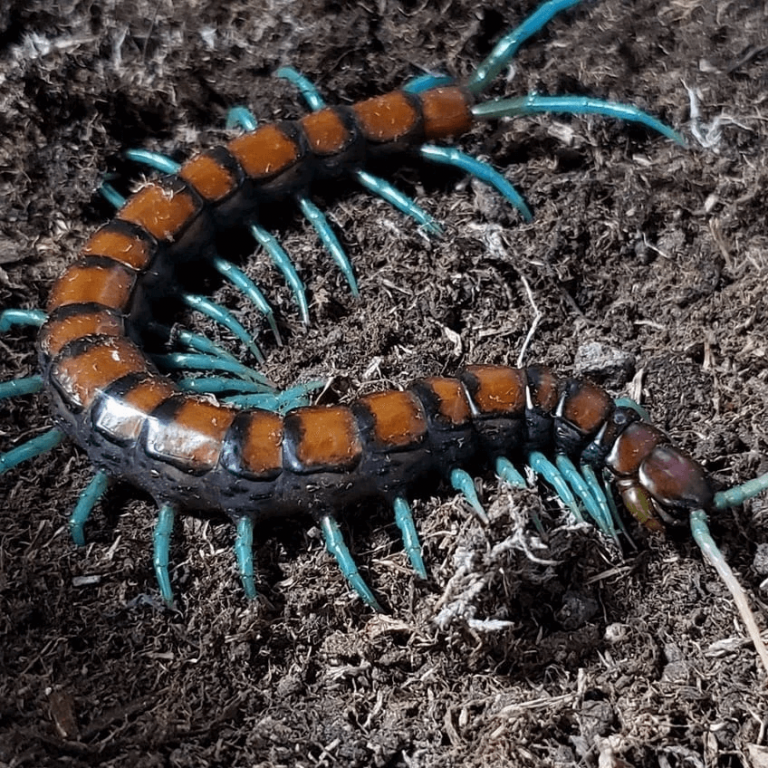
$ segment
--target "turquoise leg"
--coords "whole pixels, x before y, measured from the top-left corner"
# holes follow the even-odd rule
[[[297,199],[302,212],[316,231],[321,241],[348,282],[353,296],[357,298],[360,294],[352,266],[339,241],[322,211],[307,198],[299,195]]]
[[[237,562],[243,588],[246,596],[249,600],[257,599],[257,592],[255,584],[252,546],[253,538],[253,520],[248,517],[241,517],[237,523],[237,535],[234,547]]]
[[[414,201],[388,182],[365,171],[359,170],[354,174],[357,181],[372,193],[378,195],[391,205],[406,215],[414,219],[431,234],[440,235],[444,232],[440,224],[436,221]]]
[[[229,109],[226,119],[226,129],[241,128],[247,132],[254,131],[258,124],[257,120],[251,111],[245,107],[241,106],[237,106]]]
[[[181,164],[162,154],[153,151],[141,149],[130,149],[123,152],[124,157],[134,162],[148,166],[162,173],[171,174],[177,174],[181,168]]]
[[[188,392],[214,394],[232,393],[249,394],[264,394],[264,386],[259,383],[221,376],[209,376],[196,378],[183,378],[174,382],[181,389]]]
[[[746,595],[728,564],[711,536],[708,526],[706,513],[700,509],[693,509],[690,518],[691,531],[694,539],[704,555],[717,572],[721,579],[730,591],[736,605],[766,672],[768,672],[768,651],[762,639],[761,633],[751,609]]]
[[[229,311],[204,296],[183,293],[180,297],[189,307],[204,314],[228,329],[247,347],[260,363],[264,363],[264,357],[260,349],[249,333],[236,319]]]
[[[636,550],[637,546],[631,537],[624,523],[623,518],[618,509],[613,497],[613,493],[608,493],[606,497],[612,518],[616,526],[624,536],[632,548]],[[608,470],[604,470],[603,475],[604,484],[608,484],[613,478]]]
[[[105,181],[100,186],[98,192],[113,208],[117,210],[123,207],[127,199],[122,195],[109,183]]]
[[[470,156],[452,147],[444,147],[432,145],[422,145],[419,151],[422,156],[429,161],[453,166],[474,176],[484,183],[496,189],[512,206],[518,210],[526,221],[530,221],[533,217],[531,212],[521,196],[503,175],[486,163]]]
[[[451,471],[449,479],[452,487],[457,491],[461,492],[481,522],[485,524],[489,524],[489,519],[478,498],[472,478],[464,469],[456,468]]]
[[[504,481],[513,487],[518,488],[526,488],[527,484],[524,478],[521,474],[507,458],[503,457],[497,457],[495,464],[495,470],[497,475]]]
[[[4,382],[0,382],[0,400],[38,392],[43,388],[43,380],[41,375],[34,375],[27,377],[21,378]]]
[[[57,428],[53,429],[27,441],[5,453],[0,454],[0,475],[21,463],[44,453],[57,446],[65,437],[64,432]]]
[[[615,531],[609,514],[607,519],[593,497],[580,472],[568,457],[559,453],[556,459],[556,465],[558,469],[580,499],[588,513],[600,530],[607,535],[615,536]]]
[[[282,346],[282,340],[276,322],[274,312],[261,291],[256,285],[243,271],[227,260],[217,257],[212,260],[213,266],[220,274],[248,297],[257,309],[266,319],[274,335],[278,345]]]
[[[715,496],[714,505],[716,510],[721,510],[728,507],[738,506],[768,489],[768,473],[748,481],[736,487],[719,492]]]
[[[401,90],[410,93],[420,93],[426,90],[454,84],[455,80],[451,77],[446,75],[439,75],[426,73],[422,75],[415,77],[405,84]]]
[[[236,405],[241,408],[257,408],[283,414],[296,408],[309,405],[311,401],[309,394],[325,386],[325,381],[312,381],[275,394],[252,394],[236,395],[222,398],[223,402]]]
[[[383,613],[383,610],[371,591],[362,578],[344,541],[343,536],[336,520],[328,514],[321,519],[321,528],[328,552],[336,559],[342,573],[356,593],[362,598],[364,602],[377,612]]]
[[[316,111],[325,107],[325,102],[314,84],[307,78],[295,69],[287,66],[277,69],[274,76],[288,81],[298,89],[311,110]]]
[[[190,353],[175,352],[165,355],[155,355],[152,359],[158,366],[167,370],[220,371],[231,373],[244,379],[252,381],[263,386],[264,391],[272,391],[275,387],[266,377],[239,363],[212,356]]]
[[[608,117],[613,117],[623,121],[639,123],[663,135],[681,146],[687,146],[683,136],[654,117],[631,105],[578,96],[544,96],[536,94],[529,94],[524,96],[487,102],[473,106],[472,115],[479,119],[522,116],[541,113],[552,114],[556,113],[574,115],[595,114]]]
[[[574,496],[565,480],[559,470],[539,451],[533,451],[528,454],[528,463],[532,470],[539,475],[554,488],[559,498],[571,512],[578,523],[585,522]]]
[[[173,594],[170,581],[169,564],[170,541],[173,529],[175,513],[174,508],[168,504],[163,504],[159,510],[153,538],[154,546],[153,564],[161,595],[168,608],[173,606]]]
[[[586,463],[582,463],[579,468],[580,475],[588,487],[590,494],[598,508],[601,519],[606,520],[607,534],[615,537],[617,532],[616,527],[617,518],[612,513],[604,487],[596,475],[592,466]],[[619,526],[624,530],[619,519]]]
[[[235,363],[239,362],[236,357],[223,348],[213,342],[204,335],[198,334],[185,329],[174,328],[172,334],[176,341],[189,349],[204,355],[223,359]]]
[[[81,494],[71,514],[68,522],[71,538],[76,546],[81,547],[85,545],[84,525],[98,502],[104,494],[108,485],[108,475],[103,470],[99,470],[86,488]]]
[[[539,31],[558,13],[579,3],[581,0],[550,0],[543,4],[518,26],[505,35],[494,47],[490,54],[478,67],[464,86],[473,94],[478,94],[487,88],[490,84],[508,64],[514,56],[522,44]]]
[[[41,310],[12,309],[8,309],[0,312],[0,333],[7,333],[12,327],[21,326],[41,327],[47,320],[47,314]]]
[[[401,532],[405,552],[416,574],[423,579],[427,579],[428,575],[421,553],[421,546],[410,506],[405,498],[397,497],[394,501],[393,505],[396,523]]]
[[[256,240],[266,251],[275,266],[280,270],[294,294],[299,307],[302,320],[305,324],[309,325],[309,310],[305,293],[305,288],[299,276],[288,255],[272,234],[258,224],[250,224],[250,230]]]

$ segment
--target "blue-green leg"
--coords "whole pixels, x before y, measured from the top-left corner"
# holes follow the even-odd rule
[[[544,96],[537,94],[529,94],[524,96],[498,100],[475,105],[471,111],[476,118],[483,119],[529,115],[542,113],[578,115],[595,114],[641,124],[663,135],[681,146],[686,146],[686,141],[680,134],[659,120],[644,112],[635,106],[579,96]]]
[[[81,494],[71,514],[68,522],[71,538],[76,546],[81,547],[85,545],[84,525],[98,502],[104,494],[108,486],[108,475],[103,470],[99,470],[86,488]]]
[[[190,331],[186,329],[175,327],[171,333],[175,341],[188,348],[203,355],[224,359],[234,363],[238,362],[237,358],[222,347],[216,344],[205,336]]]
[[[258,124],[257,119],[250,110],[242,106],[238,106],[229,109],[226,118],[226,129],[241,128],[247,132],[251,132],[255,130]]]
[[[177,174],[181,168],[181,164],[162,154],[153,151],[141,149],[130,149],[123,153],[124,157],[134,162],[145,165],[165,174]]]
[[[416,574],[423,579],[428,579],[428,574],[422,558],[421,547],[411,508],[406,499],[398,496],[394,501],[393,505],[396,523],[401,532],[405,552]]]
[[[154,550],[153,563],[156,577],[162,598],[168,607],[173,607],[173,594],[170,581],[169,564],[170,542],[174,524],[175,510],[170,504],[163,504],[159,509],[153,539]]]
[[[327,550],[336,560],[342,573],[356,593],[362,598],[364,602],[377,612],[383,613],[383,610],[373,594],[362,578],[346,545],[337,521],[331,515],[324,515],[320,522],[321,528],[325,541]]]
[[[326,106],[325,102],[314,84],[305,76],[292,67],[285,66],[280,68],[274,73],[275,77],[287,80],[297,88],[309,107],[313,111],[318,111]]]
[[[43,388],[43,380],[40,374],[3,382],[0,382],[0,400],[38,392]]]
[[[521,474],[507,458],[503,457],[497,457],[495,464],[495,470],[497,475],[504,481],[514,488],[524,489],[528,487],[525,479]],[[545,529],[540,517],[536,512],[532,510],[530,516],[538,533],[543,536],[546,534]]]
[[[212,263],[215,269],[226,279],[247,296],[258,310],[266,319],[274,335],[278,346],[282,345],[282,340],[276,322],[274,312],[261,291],[256,285],[245,273],[232,263],[217,256]]]
[[[184,391],[202,394],[249,394],[264,394],[264,385],[254,382],[222,376],[206,376],[197,378],[187,377],[180,379],[175,382],[178,387]],[[270,393],[270,397],[275,396]]]
[[[452,487],[457,491],[461,492],[481,522],[485,524],[489,524],[489,519],[478,498],[472,477],[464,470],[459,468],[454,468],[450,473],[449,479]]]
[[[274,264],[283,275],[293,293],[299,307],[302,320],[305,324],[309,324],[309,310],[305,293],[305,288],[290,258],[274,236],[258,224],[252,223],[250,227],[250,231],[258,243],[263,247]]]
[[[539,451],[533,451],[528,454],[528,463],[532,470],[539,475],[552,486],[560,499],[572,513],[576,521],[580,523],[585,521],[574,496],[565,480],[559,470]]]
[[[229,311],[204,296],[183,293],[180,297],[189,307],[204,314],[228,329],[247,347],[260,363],[264,363],[264,357],[260,349],[250,334]]]
[[[522,197],[503,175],[488,164],[473,157],[453,147],[444,147],[432,145],[422,145],[419,150],[420,154],[427,160],[432,162],[450,165],[474,176],[484,183],[496,189],[512,206],[518,210],[526,221],[532,220],[532,214]]]
[[[265,393],[261,394],[246,394],[229,396],[222,398],[222,402],[235,405],[241,408],[256,408],[284,414],[293,409],[309,405],[311,401],[309,394],[325,386],[325,381],[312,381],[274,394]]]
[[[31,439],[5,453],[0,454],[0,475],[21,463],[44,453],[57,446],[65,437],[64,432],[58,428],[54,428],[38,436]]]
[[[257,599],[257,592],[255,584],[252,546],[253,538],[253,520],[248,517],[241,517],[237,523],[237,534],[234,549],[242,584],[246,597],[250,600]]]
[[[426,73],[413,78],[400,89],[409,93],[420,93],[427,90],[444,86],[448,86],[454,84],[455,80],[453,77],[446,75],[441,75]]]
[[[478,94],[488,87],[491,83],[508,64],[517,52],[521,45],[538,32],[558,13],[579,3],[581,0],[550,0],[543,4],[518,26],[505,35],[494,47],[489,55],[478,67],[464,86],[473,94]]]
[[[122,208],[126,201],[126,198],[115,189],[113,185],[106,181],[103,181],[99,187],[98,192],[116,211]]]
[[[261,385],[265,391],[274,391],[274,385],[263,375],[239,363],[215,356],[192,353],[173,352],[165,355],[154,355],[152,360],[160,367],[166,370],[178,370],[221,371],[231,373],[241,378],[255,382]]]
[[[607,525],[608,529],[607,534],[615,537],[617,524],[620,531],[626,534],[621,518],[615,513],[608,500],[608,496],[603,485],[590,464],[582,463],[580,466],[580,473],[583,479],[590,491],[591,495],[600,511],[601,519],[611,522]]]
[[[581,500],[586,510],[597,526],[605,534],[615,537],[616,533],[608,509],[603,510],[595,500],[587,484],[578,469],[568,457],[559,453],[556,458],[556,466],[576,494]],[[603,512],[608,512],[607,517]]]
[[[19,309],[8,309],[0,312],[0,333],[5,333],[14,327],[40,327],[47,321],[47,314],[41,310]]]

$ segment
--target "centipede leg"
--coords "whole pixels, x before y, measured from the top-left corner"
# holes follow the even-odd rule
[[[508,459],[504,457],[497,457],[495,463],[495,471],[499,478],[514,488],[522,489],[527,487],[526,480]],[[532,512],[531,515],[534,525],[539,534],[545,536],[545,529],[540,517],[537,513]]]
[[[686,146],[686,142],[683,136],[654,117],[631,105],[612,102],[580,96],[543,96],[535,93],[523,96],[497,100],[475,105],[471,110],[474,117],[481,119],[490,119],[537,114],[559,114],[580,115],[595,114],[614,118],[628,122],[638,123],[665,136],[679,145]]]
[[[154,550],[153,563],[156,577],[162,598],[168,607],[173,606],[173,594],[170,581],[169,566],[170,541],[174,524],[175,512],[174,508],[168,504],[163,504],[159,509],[153,539]]]
[[[396,497],[393,503],[396,523],[401,533],[405,552],[414,570],[420,578],[427,580],[428,576],[421,552],[421,547],[411,508],[406,499],[402,497]]]
[[[225,124],[227,129],[241,128],[248,132],[253,131],[258,127],[258,122],[254,115],[248,108],[241,106],[229,108],[227,114]]]
[[[40,327],[47,321],[47,314],[41,310],[17,309],[8,309],[0,312],[0,333],[5,333],[14,327]]]
[[[600,510],[601,516],[604,519],[610,521],[609,525],[610,535],[615,536],[617,529],[626,534],[620,516],[612,510],[608,500],[608,496],[602,484],[595,473],[593,468],[590,464],[582,463],[579,468],[581,476],[588,487],[595,502]]]
[[[168,370],[222,371],[232,373],[244,379],[249,380],[261,385],[264,391],[274,391],[274,385],[264,376],[242,364],[211,355],[191,353],[174,352],[164,355],[155,355],[151,358],[158,367]]]
[[[472,477],[464,470],[459,468],[454,468],[450,473],[449,477],[451,485],[455,490],[461,492],[474,511],[479,520],[485,524],[489,524],[489,519],[478,498]]]
[[[70,516],[68,524],[71,537],[75,545],[80,547],[85,545],[84,525],[98,502],[106,491],[108,484],[108,475],[103,470],[99,470],[86,488],[81,494]]]
[[[532,220],[533,216],[529,208],[521,196],[502,174],[497,171],[490,165],[452,147],[444,147],[432,145],[422,145],[419,150],[422,157],[431,162],[450,165],[474,176],[484,183],[496,189],[511,205],[518,210],[526,221]]]
[[[377,612],[383,613],[383,610],[373,594],[361,576],[345,542],[337,521],[330,515],[324,515],[320,521],[321,528],[325,541],[327,550],[336,560],[342,573],[356,593],[362,598],[364,602]]]
[[[271,393],[265,393],[263,385],[251,381],[221,376],[204,376],[196,378],[188,377],[180,379],[175,382],[178,387],[185,391],[203,394],[211,394],[238,393],[242,395],[266,395],[274,397]]]
[[[228,310],[212,301],[206,297],[198,295],[183,293],[181,297],[185,304],[191,308],[207,316],[228,329],[247,347],[260,363],[264,363],[264,357],[260,349],[250,334]]]
[[[402,91],[409,93],[418,93],[435,88],[454,84],[455,80],[452,76],[427,73],[415,77],[409,81],[403,86]]]
[[[42,376],[38,375],[26,377],[3,382],[0,382],[0,400],[28,394],[32,394],[40,391],[44,387]]]
[[[296,408],[309,405],[310,401],[309,395],[313,392],[324,387],[326,382],[322,381],[312,381],[274,394],[251,394],[235,395],[222,398],[222,402],[236,405],[241,408],[257,408],[284,414]]]
[[[239,519],[237,523],[237,535],[234,547],[239,572],[244,592],[247,598],[253,600],[257,598],[257,591],[255,585],[252,545],[253,539],[253,520],[247,516]]]
[[[0,474],[11,469],[19,464],[42,454],[52,449],[62,442],[65,436],[64,432],[58,428],[53,428],[48,431],[23,443],[15,448],[0,455]]]
[[[559,498],[573,514],[576,521],[580,523],[584,521],[578,504],[571,490],[559,470],[539,451],[531,451],[527,457],[528,463],[532,470],[539,475],[554,488]]]
[[[171,337],[181,345],[198,353],[220,359],[229,361],[235,363],[239,363],[238,359],[226,350],[213,342],[204,335],[198,334],[183,328],[174,327],[167,335]]]
[[[574,491],[581,500],[586,510],[603,534],[616,538],[616,533],[608,508],[601,508],[579,470],[567,456],[560,454],[556,458],[556,466]]]

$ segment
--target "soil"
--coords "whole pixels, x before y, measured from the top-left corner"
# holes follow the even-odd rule
[[[407,564],[391,512],[374,503],[343,516],[343,529],[363,573],[388,612],[377,616],[351,593],[311,524],[292,518],[259,531],[255,548],[261,598],[252,606],[244,599],[232,556],[233,527],[225,521],[188,516],[176,524],[171,555],[176,609],[161,607],[152,569],[153,504],[132,488],[116,483],[87,525],[88,547],[77,550],[68,538],[67,517],[93,472],[82,452],[69,443],[0,477],[0,766],[381,766],[768,766],[766,677],[721,584],[683,530],[661,539],[632,526],[622,552],[588,526],[569,524],[546,488],[516,493],[488,475],[479,487],[492,523],[483,527],[448,488],[437,488],[413,502],[430,579],[419,581]],[[616,395],[635,394],[664,428],[726,487],[768,471],[766,287],[768,276],[768,5],[752,0],[607,0],[566,10],[519,52],[513,77],[498,77],[491,94],[579,93],[638,105],[686,134],[685,149],[642,128],[613,120],[548,115],[484,124],[459,141],[463,151],[488,158],[516,184],[536,214],[530,224],[484,186],[407,156],[373,170],[396,183],[446,226],[443,238],[427,238],[414,223],[346,180],[312,190],[352,258],[362,294],[356,301],[307,224],[291,204],[264,211],[261,218],[295,259],[310,298],[311,325],[304,327],[285,283],[250,244],[236,252],[275,307],[286,344],[281,348],[236,292],[211,287],[257,334],[267,357],[264,372],[282,386],[318,377],[329,381],[324,403],[482,361],[514,364],[532,330],[524,360],[594,379]],[[147,147],[181,159],[231,136],[223,127],[228,107],[245,103],[263,120],[295,118],[305,111],[293,87],[269,74],[290,63],[311,78],[330,101],[346,104],[393,89],[422,71],[471,72],[501,33],[534,10],[536,2],[280,0],[108,2],[5,0],[0,12],[0,307],[43,307],[52,282],[111,210],[95,191],[109,172],[124,192],[141,174],[118,157],[124,148]],[[712,520],[713,532],[760,613],[764,613],[768,505],[761,498]],[[28,396],[0,405],[0,451],[42,431],[52,422],[43,396]],[[34,334],[21,330],[2,336],[0,380],[35,373]]]

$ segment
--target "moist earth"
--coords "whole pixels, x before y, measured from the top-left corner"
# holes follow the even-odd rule
[[[66,518],[93,472],[82,452],[69,443],[0,477],[0,766],[592,766],[766,766],[766,679],[726,592],[683,529],[660,539],[630,523],[620,549],[589,526],[569,523],[547,488],[513,492],[488,475],[477,485],[492,522],[484,527],[449,489],[437,486],[413,503],[430,578],[420,582],[407,564],[391,512],[374,501],[343,516],[343,529],[362,571],[388,612],[378,616],[352,595],[311,523],[296,517],[257,530],[255,549],[260,597],[252,606],[243,598],[232,556],[234,530],[226,521],[187,516],[175,528],[171,556],[176,609],[161,607],[152,569],[153,504],[134,489],[116,483],[86,526],[88,546],[76,550],[68,535]],[[294,257],[310,298],[311,325],[303,326],[290,292],[259,250],[244,241],[231,250],[274,304],[285,344],[280,347],[241,296],[214,283],[203,285],[253,329],[265,351],[264,373],[281,386],[319,378],[329,381],[321,402],[348,402],[356,395],[478,362],[540,362],[642,400],[655,421],[726,487],[768,471],[766,354],[768,14],[764,4],[745,0],[606,0],[566,10],[519,52],[513,73],[498,78],[491,94],[570,93],[636,104],[686,134],[688,148],[617,120],[547,115],[485,124],[457,142],[464,151],[490,159],[521,190],[536,216],[530,224],[485,186],[406,156],[375,168],[445,224],[445,236],[427,238],[414,223],[345,179],[312,190],[352,258],[362,297],[355,299],[293,204],[264,209],[261,218]],[[53,281],[95,228],[112,214],[95,190],[110,174],[124,193],[141,181],[141,170],[120,160],[120,150],[142,146],[182,160],[197,149],[224,142],[226,109],[246,104],[263,120],[296,118],[306,111],[293,87],[269,75],[281,65],[294,65],[314,81],[330,103],[346,104],[393,89],[425,70],[467,76],[502,32],[534,10],[536,2],[406,2],[204,1],[99,3],[5,0],[0,15],[0,307],[42,307]],[[764,613],[768,508],[764,497],[718,516],[712,530],[760,613]],[[51,425],[45,398],[36,395],[0,403],[0,452]],[[0,380],[35,373],[34,334],[17,330],[0,338]],[[192,318],[188,322],[243,354],[220,330]]]

